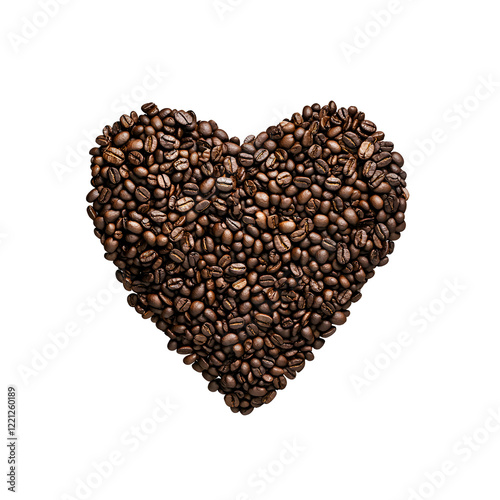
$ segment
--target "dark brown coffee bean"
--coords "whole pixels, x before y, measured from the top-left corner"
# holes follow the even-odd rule
[[[329,238],[322,239],[321,246],[330,253],[335,253],[336,251],[336,247],[337,245],[335,241]]]
[[[375,188],[379,186],[385,180],[385,176],[383,172],[379,170],[376,170],[372,177],[370,178],[369,183],[370,187]]]
[[[361,141],[357,135],[353,132],[348,131],[350,132],[346,132],[343,136],[343,141],[346,146],[350,149],[356,149],[360,146],[361,142]]]
[[[216,185],[220,192],[226,193],[229,192],[233,190],[233,181],[231,178],[227,177],[219,177],[216,182]]]
[[[192,124],[193,122],[193,116],[190,114],[184,111],[179,111],[174,114],[174,118],[176,122],[180,124],[182,126],[187,126]]]
[[[111,164],[116,165],[121,165],[125,160],[125,154],[119,149],[112,147],[108,147],[103,153],[103,157],[105,161]]]
[[[239,341],[238,335],[230,333],[232,334],[230,334],[225,335],[222,339],[222,345],[225,346],[231,346],[238,343]]]
[[[357,166],[356,159],[351,157],[347,161],[344,166],[343,173],[346,177],[350,177],[356,172]]]
[[[350,256],[350,252],[345,243],[341,243],[337,245],[337,260],[341,265],[345,265],[349,262]]]
[[[227,393],[224,399],[224,400],[227,406],[229,406],[231,408],[237,408],[239,405],[239,399],[235,394],[229,393],[228,395]]]
[[[151,196],[151,195],[150,191],[146,188],[142,186],[139,186],[135,191],[135,195],[137,199],[140,203],[146,203],[150,200]]]
[[[361,229],[357,231],[354,239],[354,243],[356,247],[361,248],[365,246],[368,240],[367,232],[362,229]]]
[[[313,159],[317,159],[321,157],[322,151],[322,147],[316,144],[314,144],[309,148],[308,153],[309,157]]]
[[[307,235],[306,231],[302,229],[300,229],[298,230],[293,232],[290,236],[290,240],[295,243],[299,242],[305,239]]]
[[[175,170],[180,171],[184,171],[188,169],[190,165],[189,164],[189,160],[185,158],[179,158],[179,159],[175,161],[173,165]]]
[[[328,178],[327,178],[325,182],[325,188],[330,191],[337,191],[342,187],[342,183],[340,179],[336,177],[332,176]]]
[[[390,153],[388,152],[384,152],[377,154],[372,157],[372,160],[377,163],[377,168],[383,168],[389,165],[392,161],[392,157]]]
[[[228,324],[230,329],[237,330],[238,330],[242,329],[245,325],[245,321],[240,317],[236,317],[238,318],[233,318],[229,320]]]
[[[242,263],[233,263],[227,268],[227,272],[233,276],[240,276],[245,274],[247,270],[246,265]]]
[[[187,212],[192,209],[195,205],[195,203],[193,199],[189,197],[183,197],[176,201],[175,207],[179,212],[183,213]]]
[[[382,223],[380,223],[375,226],[375,234],[379,239],[383,241],[387,239],[388,239],[390,233],[386,225]]]
[[[166,214],[160,211],[156,210],[152,210],[149,214],[149,216],[152,220],[154,222],[158,224],[163,224],[161,223],[166,222],[167,218],[168,218]]]
[[[280,234],[279,234],[274,237],[274,245],[277,251],[281,253],[288,252],[291,248],[291,243],[289,239],[286,235]]]
[[[310,181],[312,180],[306,177],[302,177],[298,176],[293,179],[293,181],[294,185],[298,187],[300,189],[306,189],[310,187],[312,182]]]
[[[352,295],[352,291],[348,289],[340,293],[337,300],[339,304],[344,305],[351,299]]]
[[[118,169],[114,167],[111,167],[108,172],[108,178],[111,184],[119,184],[121,180],[121,176]]]
[[[279,185],[285,187],[291,184],[293,180],[293,178],[290,173],[286,172],[282,172],[277,176],[276,181]]]
[[[210,204],[210,201],[208,200],[202,200],[194,207],[195,211],[200,213],[205,211],[209,208]]]
[[[269,316],[265,314],[259,314],[261,313],[257,314],[256,313],[255,320],[257,324],[260,328],[269,328],[272,324],[272,318]]]
[[[141,263],[144,264],[149,264],[155,260],[157,258],[158,254],[153,250],[149,250],[147,251],[142,253],[139,258]]]
[[[172,242],[177,242],[181,241],[184,236],[185,232],[183,228],[181,227],[175,227],[171,232],[169,238]]]
[[[374,133],[376,131],[376,127],[374,123],[368,120],[363,120],[361,124],[361,129],[366,133],[370,135]]]
[[[196,184],[192,183],[186,183],[184,186],[183,191],[182,189],[183,193],[184,194],[191,197],[195,197],[199,192],[199,188]]]
[[[176,309],[180,312],[183,313],[187,312],[191,306],[191,302],[188,298],[180,297],[176,299],[175,304]]]
[[[178,264],[182,264],[180,263],[184,262],[185,256],[185,254],[179,250],[178,249],[174,249],[170,254],[170,259]]]

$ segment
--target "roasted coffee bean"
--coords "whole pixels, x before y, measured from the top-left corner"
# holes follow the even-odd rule
[[[232,288],[238,291],[239,291],[244,289],[247,285],[247,280],[244,278],[242,278],[233,283]]]
[[[192,183],[187,183],[182,190],[184,194],[191,197],[195,197],[199,192],[199,188],[196,184]]]
[[[190,125],[193,121],[193,117],[191,114],[184,111],[177,111],[179,112],[174,112],[174,120],[182,126],[186,126]]]
[[[350,131],[345,133],[343,137],[343,141],[346,146],[351,149],[356,149],[360,146],[361,142],[361,141],[357,135],[353,132]]]
[[[372,157],[372,156],[374,152],[375,148],[374,144],[370,141],[366,141],[361,144],[361,145],[358,152],[360,159],[365,160],[367,160]]]
[[[233,318],[229,320],[228,324],[230,329],[237,330],[238,330],[242,329],[245,325],[245,321],[240,317],[236,317],[238,318]]]
[[[191,301],[188,299],[183,297],[179,297],[175,302],[175,306],[178,311],[182,313],[184,313],[188,311],[191,306]]]
[[[356,171],[357,167],[356,159],[351,157],[347,161],[344,166],[343,170],[343,174],[347,177],[351,177]]]
[[[163,174],[158,175],[157,180],[158,186],[162,189],[166,190],[170,188],[171,184],[171,180],[167,174],[163,173]]]
[[[325,188],[330,191],[338,191],[342,186],[342,181],[338,178],[334,176],[330,176],[332,177],[327,178],[325,182]]]
[[[235,264],[231,264],[227,269],[227,272],[233,276],[238,276],[243,275],[245,274],[247,269],[245,264],[241,263],[233,263]]]
[[[231,408],[238,408],[240,404],[240,400],[239,400],[238,396],[233,393],[228,393],[227,395],[226,393],[224,400],[227,406]]]
[[[330,253],[332,253],[336,252],[336,247],[337,245],[335,241],[329,238],[322,239],[321,246]]]
[[[324,302],[321,306],[321,311],[324,315],[329,317],[334,315],[336,310],[332,303]]]
[[[181,172],[187,170],[189,167],[189,160],[185,158],[181,158],[177,160],[176,160],[173,165],[174,169]]]
[[[388,166],[392,161],[392,157],[390,153],[388,152],[383,152],[373,156],[371,159],[377,163],[377,168],[382,168]]]
[[[172,261],[177,263],[178,264],[182,264],[180,263],[184,262],[185,256],[185,254],[179,250],[178,249],[174,249],[170,254],[170,257]]]
[[[127,158],[131,165],[136,166],[141,165],[144,161],[144,156],[138,151],[132,151],[128,154]]]
[[[293,180],[294,185],[298,187],[300,189],[306,189],[310,187],[312,182],[310,178],[298,176]]]
[[[151,135],[147,136],[144,142],[144,148],[145,152],[151,154],[152,152],[153,154],[156,149],[158,145],[158,143],[157,139],[155,135]]]
[[[121,176],[118,169],[114,167],[111,167],[108,172],[108,178],[111,184],[118,184],[121,180]]]
[[[164,134],[159,137],[159,141],[160,145],[164,150],[169,151],[175,149],[176,149],[180,146],[180,142],[174,137],[170,135]]]
[[[296,229],[296,223],[293,221],[288,220],[286,221],[280,222],[277,226],[280,232],[286,234],[294,232]]]
[[[271,275],[262,275],[259,279],[259,283],[261,286],[266,288],[269,287],[273,286],[276,281],[276,279]]]
[[[313,144],[309,149],[307,152],[310,158],[315,159],[317,159],[321,157],[322,151],[322,147],[316,144]]]
[[[102,188],[97,199],[97,202],[101,204],[106,204],[110,200],[112,195],[112,190],[109,188],[106,187]]]
[[[356,232],[354,240],[354,245],[359,248],[363,248],[366,244],[368,240],[368,236],[366,232],[362,229],[361,229],[357,231]]]
[[[390,214],[394,213],[398,210],[399,206],[399,201],[396,195],[388,195],[384,202],[384,211]]]
[[[363,120],[361,124],[361,129],[366,133],[370,135],[371,135],[377,130],[375,124],[372,122],[368,120]]]
[[[377,169],[371,178],[370,178],[369,182],[369,186],[373,188],[380,186],[380,185],[385,179],[385,175],[382,171],[378,170]]]
[[[379,239],[383,241],[389,238],[390,233],[386,225],[382,223],[380,223],[375,226],[375,234]]]
[[[345,265],[349,262],[350,256],[350,252],[345,243],[339,243],[337,247],[337,260],[341,265]]]
[[[274,245],[277,251],[281,253],[288,252],[291,248],[291,243],[289,239],[286,235],[282,234],[279,234],[274,237]]]
[[[277,176],[276,181],[279,186],[286,187],[292,183],[293,179],[292,175],[288,172],[282,172]]]
[[[112,147],[110,147],[103,151],[102,157],[103,157],[105,161],[113,165],[120,165],[124,163],[125,159],[125,155],[122,150]]]
[[[305,239],[307,235],[307,233],[304,229],[300,229],[298,230],[293,232],[290,236],[290,240],[295,243],[299,242]]]
[[[177,199],[175,206],[178,211],[182,213],[188,212],[190,210],[195,206],[195,203],[193,199],[189,197],[184,197],[178,200]]]
[[[262,328],[269,328],[272,324],[272,319],[269,315],[259,313],[255,315],[255,320],[258,326]]]
[[[210,205],[210,201],[208,200],[202,200],[194,207],[195,211],[199,213],[206,211],[208,209]]]
[[[173,242],[179,242],[181,241],[183,237],[185,232],[183,228],[181,227],[176,227],[170,232],[169,239]]]
[[[241,141],[231,138],[212,121],[197,121],[194,112],[159,108],[150,102],[142,107],[144,114],[123,115],[96,139],[97,146],[91,150],[92,191],[88,194],[88,213],[109,259],[115,262],[119,279],[130,293],[128,303],[144,318],[149,318],[171,339],[167,347],[185,356],[184,361],[206,377],[211,391],[222,393],[231,410],[245,415],[269,401],[314,358],[313,352],[347,320],[350,305],[361,298],[360,290],[373,275],[377,266],[386,264],[404,227],[408,195],[403,159],[383,133],[355,107],[340,108],[332,101],[328,106],[313,105],[261,133]]]
[[[233,181],[231,178],[227,177],[219,177],[216,182],[216,185],[219,190],[220,191],[224,193],[231,192],[233,189]]]
[[[344,305],[351,299],[352,295],[352,291],[349,289],[347,289],[340,293],[337,299],[337,300],[340,305]]]
[[[141,263],[144,264],[149,264],[155,260],[158,256],[158,254],[153,250],[149,250],[147,251],[142,253],[139,258]]]
[[[135,191],[135,195],[137,199],[140,203],[146,203],[150,200],[151,196],[151,194],[149,190],[143,186],[139,186]]]
[[[166,214],[160,211],[156,210],[152,210],[149,214],[149,216],[154,223],[160,224],[167,221],[168,218]]]
[[[225,335],[222,339],[222,345],[225,346],[231,346],[238,343],[239,339],[237,335],[232,333]],[[239,321],[242,318],[238,318]]]

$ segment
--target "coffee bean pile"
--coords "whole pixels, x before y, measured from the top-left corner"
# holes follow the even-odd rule
[[[209,382],[209,389],[223,394],[231,410],[245,415],[269,401],[314,358],[314,354],[348,317],[350,305],[360,299],[362,286],[374,275],[374,268],[385,265],[405,225],[404,215],[408,198],[402,157],[357,107],[338,108],[333,101],[323,107],[315,103],[256,136],[248,136],[241,145],[239,138],[231,138],[213,121],[198,121],[194,112],[158,108],[153,102],[142,106],[143,114],[124,115],[112,126],[106,126],[92,151],[92,189],[88,195],[88,212],[106,252],[105,257],[118,267],[117,278],[130,293],[127,301],[144,319],[150,318],[170,339],[168,345]]]

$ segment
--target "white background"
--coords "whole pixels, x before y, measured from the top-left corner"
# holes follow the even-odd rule
[[[498,287],[498,225],[500,85],[498,11],[492,0],[466,2],[419,0],[342,1],[240,0],[203,1],[49,0],[46,15],[38,0],[4,2],[1,18],[1,106],[2,168],[0,206],[2,412],[6,410],[6,387],[13,383],[18,389],[18,499],[193,499],[220,500],[329,498],[382,500],[499,498],[500,426]],[[199,119],[214,119],[231,135],[255,134],[315,101],[325,105],[332,98],[341,106],[356,105],[379,126],[407,160],[410,197],[406,230],[389,262],[363,290],[363,299],[352,307],[351,318],[274,401],[247,417],[231,414],[220,395],[207,391],[207,382],[167,349],[167,338],[126,305],[127,292],[114,284],[114,266],[102,258],[103,251],[86,214],[85,196],[90,187],[88,148],[101,127],[150,100],[162,107],[194,109]],[[1,446],[2,492],[6,492],[7,447]],[[166,420],[157,398],[176,406]],[[109,461],[110,455],[120,462],[97,473],[94,465]],[[131,437],[135,427],[141,428],[143,442]],[[76,327],[76,335],[61,333]]]

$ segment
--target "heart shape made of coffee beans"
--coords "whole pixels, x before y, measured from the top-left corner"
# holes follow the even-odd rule
[[[213,121],[198,121],[194,112],[158,108],[153,102],[142,106],[143,114],[124,115],[112,126],[105,127],[92,151],[92,189],[88,195],[88,212],[106,252],[105,257],[118,267],[117,278],[130,293],[127,301],[143,318],[152,320],[170,339],[168,345],[209,382],[208,389],[225,394],[225,401],[232,411],[246,414],[272,400],[305,365],[349,315],[349,306],[360,299],[362,286],[373,276],[376,267],[385,265],[405,225],[404,217],[408,196],[402,155],[393,151],[393,145],[356,107],[338,108],[333,101],[323,107],[315,103],[256,136],[250,136],[241,144],[239,138],[231,138]]]

